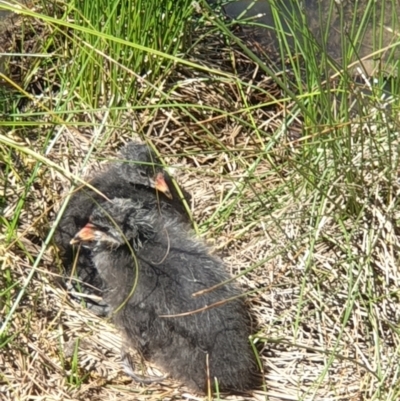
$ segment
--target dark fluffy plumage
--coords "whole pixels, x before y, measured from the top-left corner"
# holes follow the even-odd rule
[[[90,184],[111,200],[116,197],[128,198],[137,201],[153,200],[154,209],[163,215],[173,216],[182,221],[189,223],[189,217],[179,196],[173,185],[170,177],[162,168],[159,160],[154,153],[144,144],[131,142],[121,150],[119,161],[111,163],[107,169],[89,180]],[[75,254],[70,242],[73,237],[88,221],[91,213],[96,204],[104,201],[104,197],[84,186],[72,196],[55,233],[55,241],[62,253],[62,258],[66,271],[66,276],[71,276],[74,264]],[[79,287],[80,292],[101,296],[101,291],[104,287],[103,283],[92,263],[90,250],[86,249],[80,249],[74,274],[82,283]],[[87,301],[87,306],[98,315],[105,315],[107,306],[102,302]],[[163,178],[170,192],[172,200],[163,193],[155,190],[157,177]],[[189,200],[189,195],[184,191],[185,198]],[[78,288],[73,281],[73,289]]]
[[[93,211],[89,224],[77,234],[73,242],[92,248],[94,263],[101,277],[107,284],[108,289],[103,296],[111,307],[112,315],[117,326],[123,330],[129,342],[147,359],[155,363],[171,375],[196,391],[205,391],[207,387],[207,353],[211,383],[217,378],[220,390],[233,392],[254,389],[258,384],[255,357],[248,340],[251,330],[248,315],[243,300],[239,298],[196,313],[188,313],[238,295],[238,289],[232,284],[227,284],[201,296],[193,297],[193,293],[209,288],[230,278],[221,261],[210,255],[206,247],[188,235],[184,226],[173,218],[160,218],[151,202],[141,202],[115,198],[112,203],[106,203]],[[188,314],[184,316],[170,316],[184,313]]]

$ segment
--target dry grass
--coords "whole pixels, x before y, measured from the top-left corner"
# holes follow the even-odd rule
[[[24,285],[26,290],[2,339],[0,358],[0,394],[4,400],[148,400],[199,399],[177,383],[166,380],[160,384],[142,386],[131,382],[122,372],[118,360],[120,338],[111,325],[72,302],[58,284],[60,268],[55,247],[47,247],[38,263],[34,263],[44,246],[44,241],[71,184],[61,172],[40,163],[23,151],[30,148],[73,174],[83,176],[102,160],[114,157],[116,149],[142,132],[159,151],[167,165],[173,165],[178,182],[192,195],[192,210],[201,234],[225,260],[227,268],[235,275],[253,266],[258,266],[238,280],[244,291],[255,291],[249,297],[249,306],[259,327],[256,337],[265,374],[266,392],[256,391],[251,399],[288,400],[394,400],[399,398],[399,298],[400,274],[398,266],[400,239],[396,224],[400,217],[396,199],[400,189],[396,180],[388,181],[384,164],[379,155],[386,155],[387,168],[397,177],[398,141],[380,143],[379,153],[372,145],[377,138],[385,138],[384,130],[396,130],[390,124],[372,129],[370,123],[363,130],[371,146],[367,152],[354,140],[350,165],[342,164],[344,178],[350,169],[363,177],[359,186],[351,187],[343,180],[320,179],[326,183],[326,191],[308,190],[303,172],[296,164],[303,145],[289,136],[300,127],[296,120],[286,135],[276,135],[284,117],[284,107],[278,102],[268,107],[258,107],[251,114],[245,110],[241,88],[232,82],[215,81],[183,68],[174,76],[179,82],[171,93],[170,100],[187,104],[185,108],[160,109],[155,120],[150,123],[148,111],[122,114],[118,128],[108,121],[108,110],[76,115],[67,126],[35,128],[28,137],[26,130],[4,130],[4,136],[18,142],[22,152],[1,145],[2,164],[0,173],[5,183],[4,223],[15,221],[15,228],[3,226],[1,234],[1,314],[5,317]],[[276,85],[237,50],[226,49],[211,57],[201,56],[222,44],[202,42],[203,54],[196,48],[192,53],[198,62],[235,70],[244,81],[256,80],[258,88],[246,88],[245,99],[248,104],[265,103],[279,95]],[[198,102],[214,107],[208,114],[196,108]],[[95,128],[83,129],[73,123],[83,120]],[[238,112],[240,120],[218,111]],[[264,148],[272,139],[275,145],[267,152]],[[348,209],[357,208],[353,216]],[[360,128],[354,122],[354,133]],[[90,153],[90,163],[84,162]],[[349,217],[338,218],[343,213]]]

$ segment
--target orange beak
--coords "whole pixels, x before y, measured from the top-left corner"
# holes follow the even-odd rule
[[[156,190],[161,192],[165,194],[169,199],[172,199],[173,198],[168,186],[165,180],[164,174],[160,172],[156,176],[154,185]]]
[[[70,244],[73,245],[79,244],[82,242],[86,242],[93,241],[95,238],[95,232],[96,226],[90,223],[88,223],[71,239]]]

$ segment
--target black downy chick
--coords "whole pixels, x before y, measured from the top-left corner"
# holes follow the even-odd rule
[[[161,217],[156,213],[153,201],[142,202],[125,199],[114,199],[112,203],[104,203],[93,211],[89,222],[72,240],[72,244],[81,244],[92,249],[94,263],[100,276],[107,286],[104,297],[110,307],[115,324],[123,331],[128,342],[147,359],[159,366],[173,378],[182,382],[195,391],[206,391],[208,387],[208,373],[212,389],[217,378],[219,391],[240,392],[253,389],[259,385],[255,356],[249,342],[251,330],[248,314],[243,300],[239,298],[226,302],[222,302],[240,294],[233,283],[226,284],[210,292],[194,297],[194,293],[205,290],[226,280],[229,276],[220,260],[210,255],[206,246],[188,234],[185,226],[173,217]]]
[[[172,216],[189,225],[190,219],[169,175],[162,168],[159,160],[155,154],[147,145],[136,142],[132,142],[122,148],[119,160],[115,162],[110,162],[108,168],[88,181],[90,184],[109,199],[120,197],[144,201],[150,199],[154,201],[154,208],[162,215]],[[88,187],[83,187],[72,196],[55,233],[55,243],[60,248],[67,278],[73,275],[79,279],[80,284],[72,283],[72,289],[76,290],[78,287],[80,292],[100,299],[104,285],[92,263],[90,250],[80,248],[76,263],[74,253],[70,241],[79,230],[86,225],[93,209],[99,202],[104,202],[105,198]],[[93,299],[87,301],[88,308],[98,315],[107,315],[107,306],[101,299],[98,303]],[[189,195],[184,191],[185,200],[189,200]]]

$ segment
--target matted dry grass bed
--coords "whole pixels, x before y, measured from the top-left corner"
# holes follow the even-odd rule
[[[210,77],[181,68],[174,78],[180,81],[171,94],[171,102],[187,103],[186,113],[178,108],[161,109],[154,121],[148,121],[147,111],[122,114],[119,127],[107,123],[107,111],[74,116],[69,126],[35,128],[28,136],[24,130],[3,130],[5,136],[34,151],[74,174],[82,176],[115,156],[116,149],[142,131],[160,152],[166,164],[174,166],[174,174],[178,181],[192,196],[192,211],[202,236],[224,258],[227,268],[235,275],[252,266],[257,267],[238,280],[244,292],[252,292],[247,301],[260,330],[256,335],[265,374],[266,392],[256,391],[250,399],[287,400],[395,400],[399,395],[399,268],[398,195],[400,188],[396,180],[388,181],[387,170],[397,177],[399,141],[392,141],[390,146],[382,139],[396,133],[396,125],[365,124],[363,142],[354,136],[351,152],[340,167],[342,179],[333,179],[329,174],[334,158],[314,163],[320,170],[320,181],[312,187],[313,174],[306,180],[298,164],[303,144],[276,133],[282,125],[283,107],[277,102],[274,106],[257,108],[251,114],[243,110],[243,98],[238,87],[228,82],[215,85]],[[12,318],[0,352],[0,394],[4,400],[159,400],[201,399],[176,383],[166,380],[160,384],[142,386],[131,382],[122,372],[118,361],[120,338],[110,323],[94,316],[79,305],[72,303],[59,284],[60,268],[56,249],[50,245],[45,251]],[[70,187],[70,181],[60,172],[36,161],[34,157],[1,145],[1,173],[5,184],[5,202],[1,241],[1,315],[5,315],[32,271],[34,262],[44,245],[44,240]],[[244,81],[252,79],[273,97],[280,93],[270,78],[261,76],[257,68],[237,50],[227,49],[218,52],[220,59],[197,57],[212,65],[232,66],[232,54],[242,67],[236,69]],[[216,110],[241,111],[243,122],[253,118],[260,130],[257,135],[251,127]],[[267,102],[266,93],[255,88],[245,94],[251,104]],[[347,174],[359,174],[359,185],[347,186]],[[207,115],[195,107],[199,102],[215,108]],[[74,122],[84,120],[95,128],[74,128]],[[5,225],[21,210],[16,228]],[[51,141],[45,142],[47,133],[52,130]],[[89,163],[84,160],[92,150]],[[244,397],[220,397],[239,400]],[[354,133],[360,128],[354,122]]]

